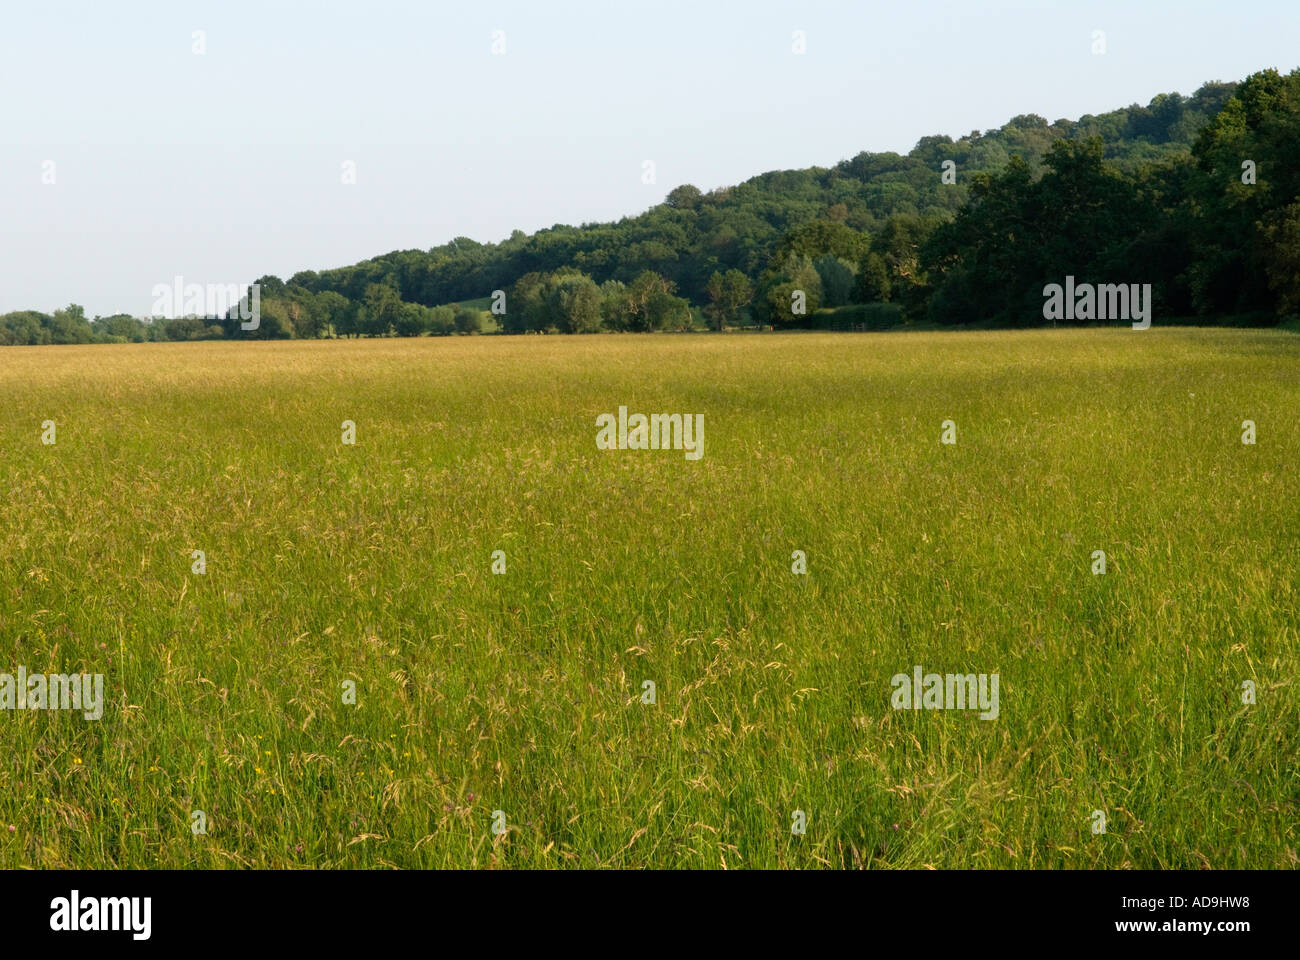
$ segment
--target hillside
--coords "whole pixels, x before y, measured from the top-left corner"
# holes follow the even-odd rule
[[[12,344],[177,339],[443,335],[452,333],[645,331],[750,325],[876,329],[906,324],[1015,327],[1057,322],[1043,307],[1044,286],[1075,277],[1080,283],[1137,284],[1160,322],[1294,324],[1300,305],[1300,180],[1291,159],[1300,136],[1300,74],[1264,70],[1239,83],[1208,82],[1189,97],[1163,93],[1148,103],[1067,121],[1020,114],[996,130],[923,137],[907,155],[865,152],[826,168],[766,172],[734,186],[704,191],[689,183],[672,189],[660,205],[613,223],[560,225],[489,244],[462,237],[428,250],[396,251],[342,268],[260,278],[261,318],[257,330],[245,332],[231,314],[142,323],[126,315],[88,321],[75,305],[49,316],[29,310],[0,317],[0,342]],[[1069,323],[1115,319],[1069,310]]]
[[[1016,116],[999,129],[959,136],[924,136],[908,154],[865,152],[829,167],[763,173],[739,185],[702,192],[689,184],[672,190],[662,205],[615,223],[557,226],[528,235],[517,232],[502,243],[483,243],[463,237],[425,251],[396,251],[344,268],[294,274],[290,282],[314,293],[332,289],[352,300],[362,300],[368,283],[395,283],[404,301],[432,306],[484,296],[489,290],[506,288],[523,274],[574,267],[590,275],[598,284],[610,280],[629,282],[644,269],[658,272],[694,303],[705,302],[707,278],[715,271],[735,268],[756,280],[788,229],[817,219],[832,219],[873,236],[894,215],[949,218],[966,202],[971,176],[1002,169],[1014,154],[1036,165],[1054,140],[1101,137],[1107,159],[1126,169],[1188,152],[1197,133],[1233,94],[1236,83],[1205,83],[1194,95],[1161,94],[1144,107],[1136,104],[1100,115],[1052,122],[1032,114]],[[939,179],[944,160],[956,163],[957,183],[946,185]]]

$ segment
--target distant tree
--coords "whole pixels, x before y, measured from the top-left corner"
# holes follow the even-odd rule
[[[52,318],[47,315],[34,311],[19,311],[0,316],[0,341],[7,345],[37,345],[50,343],[50,325]]]
[[[321,319],[318,335],[325,336],[336,336],[345,332],[353,306],[344,296],[332,290],[325,290],[316,294],[315,299],[317,313]]]
[[[555,277],[548,298],[548,313],[561,331],[568,333],[587,333],[598,332],[603,325],[601,291],[590,277],[582,272]]]
[[[507,310],[502,318],[504,330],[511,333],[519,333],[542,329],[549,325],[546,283],[542,274],[537,272],[528,272],[519,277],[514,283],[507,296]]]
[[[144,325],[138,319],[126,314],[117,314],[108,317],[98,318],[94,321],[93,326],[97,338],[118,338],[112,342],[143,342],[147,337],[147,332]]]
[[[1278,273],[1287,269],[1291,218],[1288,208],[1300,198],[1300,170],[1294,160],[1300,147],[1300,69],[1285,75],[1271,69],[1248,76],[1200,133],[1191,151],[1196,167],[1188,187],[1189,200],[1197,215],[1192,224],[1195,261],[1188,272],[1195,308],[1203,315],[1275,310],[1281,298],[1288,302],[1287,283]],[[1253,163],[1256,183],[1243,183],[1243,163]]]
[[[856,279],[856,270],[855,266],[835,256],[824,256],[814,260],[813,265],[819,277],[821,288],[821,305],[828,307],[836,307],[846,305],[852,301]]]
[[[443,305],[437,307],[429,308],[428,318],[429,330],[431,334],[439,336],[451,335],[455,330],[455,311],[451,306]]]
[[[166,339],[173,341],[187,341],[204,339],[207,335],[208,325],[203,318],[195,316],[182,317],[163,320],[159,319],[154,322],[164,325]]]
[[[703,196],[700,190],[691,184],[684,184],[673,189],[668,195],[665,202],[671,209],[696,210],[700,205]]]
[[[418,337],[428,330],[428,308],[418,304],[408,303],[403,303],[399,311],[395,326],[396,334],[401,337]]]
[[[659,330],[675,304],[663,299],[661,295],[672,296],[676,285],[656,272],[646,270],[638,274],[628,286],[626,292],[627,328],[636,331]]]
[[[273,275],[266,275],[255,281],[260,287],[260,296],[264,299],[270,298],[277,299],[283,299],[286,295],[286,286],[281,279]]]
[[[93,342],[94,334],[81,306],[71,303],[69,307],[54,312],[50,325],[50,339],[53,344],[80,344]]]
[[[1270,288],[1277,298],[1279,311],[1293,315],[1300,314],[1300,199],[1268,217],[1263,227],[1262,235],[1264,246],[1263,258]]]
[[[659,288],[651,294],[646,305],[646,330],[678,331],[689,330],[693,324],[693,316],[689,301]]]
[[[482,329],[482,318],[481,311],[467,307],[460,307],[455,310],[454,319],[454,325],[457,332],[464,334],[473,334],[480,333]]]
[[[289,312],[289,302],[281,299],[263,299],[261,303],[259,326],[253,331],[241,332],[241,336],[254,339],[288,339],[294,337],[294,327]]]
[[[855,230],[844,223],[831,220],[815,220],[803,224],[786,232],[773,256],[774,262],[782,263],[792,256],[805,257],[811,260],[823,256],[836,256],[850,263],[857,263],[869,250],[870,238],[865,233]]]
[[[855,300],[860,303],[886,302],[890,301],[891,289],[889,270],[882,256],[872,251],[864,259],[859,268],[855,283]]]
[[[791,255],[778,270],[770,272],[758,303],[761,307],[759,319],[776,326],[806,326],[810,324],[812,315],[820,308],[822,294],[820,277],[808,256]]]
[[[293,330],[293,337],[315,339],[320,335],[325,326],[324,312],[318,308],[316,297],[305,287],[291,284],[286,287],[286,296],[283,302]]]
[[[603,325],[606,329],[619,331],[627,329],[627,316],[625,308],[628,301],[627,285],[619,281],[609,280],[600,286],[601,302],[601,313]]]
[[[735,324],[739,318],[740,311],[753,300],[753,287],[748,277],[739,270],[731,269],[724,273],[714,272],[709,279],[706,290],[710,300],[710,304],[705,311],[716,323],[718,330],[724,330],[728,323]]]
[[[385,284],[371,284],[366,287],[362,318],[359,325],[359,333],[370,336],[386,336],[396,325],[400,317],[403,304],[397,290],[391,285]]]
[[[938,291],[930,306],[930,318],[945,323],[990,322],[1011,327],[1042,324],[1042,288],[1071,274],[1081,283],[1125,276],[1128,253],[1146,214],[1134,182],[1105,161],[1100,138],[1056,141],[1045,158],[1046,172],[1037,181],[1027,164],[1015,158],[998,176],[975,175],[972,184],[972,201],[961,209],[953,221],[940,226],[922,248],[922,266],[950,289]]]

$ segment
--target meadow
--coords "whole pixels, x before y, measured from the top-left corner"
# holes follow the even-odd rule
[[[1154,328],[1007,332],[448,338],[11,347],[0,354],[0,670],[104,673],[106,704],[97,722],[72,711],[0,711],[0,868],[85,868],[1292,868],[1300,862],[1300,587],[1300,336],[1284,331]],[[596,418],[618,409],[704,414],[705,452],[596,449]],[[891,676],[926,671],[1000,675],[1000,714],[891,708]],[[942,421],[954,421],[957,443],[940,443]],[[1256,423],[1257,443],[1242,444],[1242,421]],[[342,421],[356,423],[355,445],[342,443]],[[792,573],[793,551],[805,552],[807,574]]]

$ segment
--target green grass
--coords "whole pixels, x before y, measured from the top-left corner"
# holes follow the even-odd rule
[[[108,702],[102,721],[54,711],[0,712],[0,867],[1246,867],[1295,868],[1299,811],[1300,336],[1271,330],[1097,330],[953,334],[533,337],[13,348],[0,352],[0,671],[104,672]],[[624,404],[634,412],[704,413],[704,459],[667,451],[597,451],[595,417]],[[1000,716],[890,709],[891,675],[928,671],[1000,674]],[[791,551],[806,551],[809,575],[791,574]],[[944,419],[957,422],[958,444],[939,444]],[[340,444],[342,420],[356,421],[357,445]],[[1258,444],[1240,443],[1242,420],[1258,424]],[[57,421],[57,445],[39,443],[45,419]],[[206,551],[207,575],[191,574],[191,551]],[[1095,549],[1109,555],[1107,575],[1090,574]],[[342,704],[342,681],[356,681],[358,705]],[[640,703],[642,681],[656,682],[657,705]],[[1242,705],[1241,681],[1256,682],[1258,703]],[[205,837],[189,830],[193,810],[209,818]],[[807,813],[807,834],[791,834],[792,811]],[[1091,834],[1092,811],[1106,812],[1108,833]],[[507,552],[507,574],[490,573],[496,549]],[[492,811],[504,810],[509,831],[493,835]]]

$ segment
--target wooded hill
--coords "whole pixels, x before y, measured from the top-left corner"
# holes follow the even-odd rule
[[[1300,308],[1300,175],[1293,161],[1300,146],[1300,74],[1267,70],[1238,83],[1207,83],[1189,97],[1164,93],[1150,102],[1072,121],[1021,114],[997,130],[923,137],[907,155],[865,152],[829,167],[764,173],[736,186],[704,191],[688,183],[670,191],[661,205],[614,223],[556,226],[489,244],[462,237],[429,249],[397,251],[342,268],[261,278],[261,325],[246,333],[233,317],[192,318],[145,324],[122,316],[87,322],[75,306],[50,316],[27,312],[0,317],[0,340],[11,343],[235,337],[369,336],[522,331],[672,330],[728,325],[889,327],[898,324],[1018,326],[1042,324],[1042,287],[1071,275],[1081,282],[1152,283],[1156,321],[1278,323]],[[496,290],[505,292],[503,314],[485,310]]]

